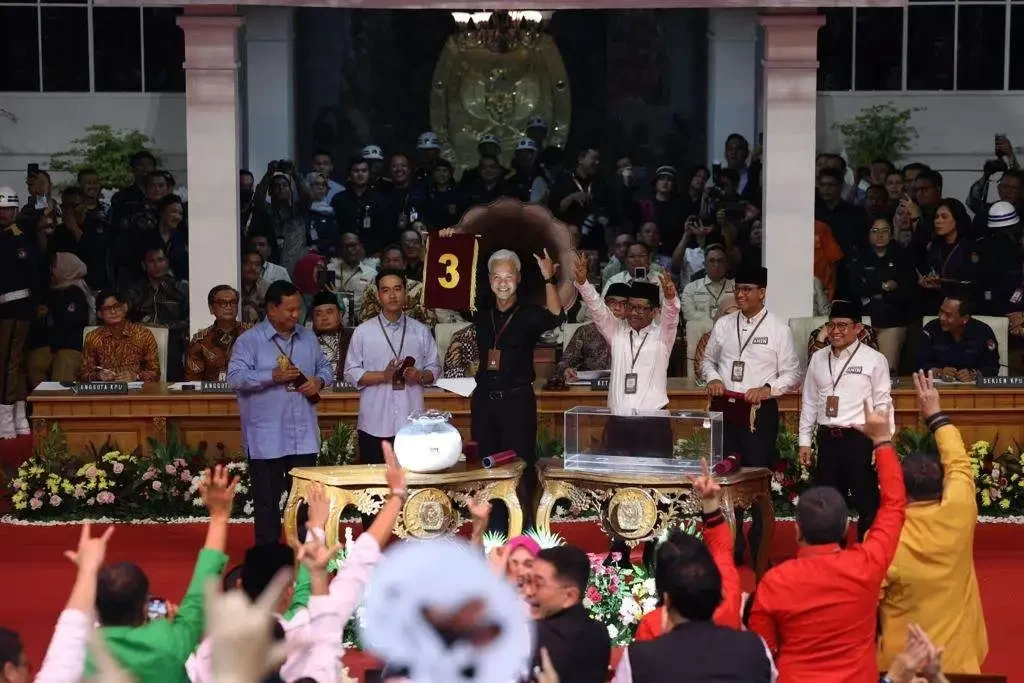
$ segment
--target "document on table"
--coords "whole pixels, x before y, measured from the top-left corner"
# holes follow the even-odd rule
[[[440,378],[435,380],[436,386],[462,397],[470,397],[476,388],[476,383],[475,378]]]
[[[38,384],[33,391],[71,391],[70,387],[62,385],[60,382],[52,381],[43,381]]]
[[[181,391],[185,390],[184,387],[188,386],[192,387],[192,390],[199,391],[201,388],[201,381],[185,381],[183,382],[176,382],[171,384],[167,387],[169,391]]]

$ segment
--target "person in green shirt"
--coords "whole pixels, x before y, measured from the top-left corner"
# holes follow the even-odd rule
[[[199,554],[193,574],[186,593],[173,620],[163,619],[147,620],[149,581],[142,569],[133,563],[118,563],[102,567],[98,576],[96,607],[101,633],[109,651],[122,668],[137,680],[153,683],[185,683],[189,680],[184,665],[203,635],[205,623],[204,586],[210,580],[219,580],[228,560],[225,550],[229,520],[238,479],[230,478],[226,469],[219,465],[212,472],[207,470],[199,491],[210,515],[205,543]],[[87,677],[96,671],[90,656],[85,664]]]

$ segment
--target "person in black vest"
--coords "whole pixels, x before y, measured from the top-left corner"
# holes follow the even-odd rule
[[[667,623],[664,635],[652,641],[635,642],[622,655],[615,676],[616,683],[653,683],[683,681],[690,683],[721,683],[733,681],[740,683],[767,683],[774,680],[772,660],[764,643],[756,634],[715,625],[711,619],[722,598],[721,575],[709,552],[701,541],[677,530],[659,547],[656,560],[656,588],[664,603]]]
[[[574,546],[559,546],[542,550],[534,561],[530,576],[530,594],[528,599],[536,620],[536,664],[540,665],[540,651],[546,649],[561,681],[568,683],[602,683],[606,682],[611,648],[609,634],[603,625],[591,618],[582,603],[589,581],[590,563],[586,554]]]
[[[922,371],[934,370],[936,378],[941,378],[945,381],[973,382],[978,376],[997,376],[999,368],[998,344],[992,328],[983,322],[973,318],[970,298],[963,293],[952,292],[944,299],[937,318],[924,326],[918,351],[917,365]]]

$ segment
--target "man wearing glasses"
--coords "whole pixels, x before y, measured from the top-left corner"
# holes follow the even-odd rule
[[[880,501],[877,476],[873,461],[873,445],[871,439],[853,427],[865,423],[865,407],[888,413],[891,435],[894,429],[889,366],[885,356],[859,340],[862,328],[860,307],[852,302],[837,299],[832,305],[827,327],[832,345],[814,353],[809,362],[804,382],[799,432],[799,457],[804,466],[810,466],[812,458],[811,444],[816,430],[817,462],[814,485],[835,487],[844,497],[850,491],[858,516],[858,537],[861,541],[874,520]]]
[[[152,382],[159,381],[161,374],[156,340],[152,332],[144,326],[135,324],[126,320],[127,306],[121,295],[113,291],[105,291],[96,296],[97,315],[104,325],[88,333],[83,343],[81,379],[85,381],[137,381]]]
[[[712,409],[724,413],[723,437],[725,460],[717,470],[726,473],[741,466],[754,467],[773,467],[776,457],[775,445],[780,421],[776,397],[797,387],[800,380],[799,360],[795,352],[791,332],[786,322],[765,309],[767,269],[741,263],[735,274],[735,299],[739,310],[719,318],[713,329],[706,348],[702,374],[708,382],[706,389],[712,403]],[[763,522],[760,511],[754,507],[750,534],[751,556],[756,559],[762,536]],[[743,562],[744,540],[742,533],[737,533],[735,555],[739,565]],[[736,509],[737,530],[742,529],[744,510]]]
[[[186,357],[185,378],[189,381],[200,381],[217,382],[226,381],[227,368],[235,342],[242,333],[251,328],[253,324],[238,322],[239,297],[238,292],[228,285],[217,285],[208,293],[208,301],[210,312],[215,318],[214,324],[196,333],[190,341]]]

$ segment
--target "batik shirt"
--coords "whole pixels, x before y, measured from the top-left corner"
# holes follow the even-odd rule
[[[320,346],[331,367],[336,382],[343,382],[344,364],[353,330],[349,328],[342,327],[337,332],[317,334]]]
[[[186,356],[185,379],[189,381],[225,381],[227,368],[233,346],[239,335],[252,327],[251,323],[236,322],[229,331],[224,331],[214,325],[200,331],[192,337]]]
[[[453,334],[444,359],[442,373],[442,378],[459,378],[474,377],[479,365],[479,353],[475,325],[468,325]]]
[[[423,296],[423,286],[421,282],[406,280],[407,302],[403,313],[425,325],[432,330],[438,321],[432,309],[424,308],[422,304]],[[371,286],[366,288],[360,308],[360,320],[364,322],[378,315],[381,310],[376,287]]]
[[[155,337],[149,329],[126,321],[116,328],[102,327],[92,331],[85,338],[83,348],[81,378],[87,381],[102,381],[101,370],[109,370],[119,377],[131,376],[132,380],[138,379],[142,371],[154,372],[159,380],[160,365]]]

